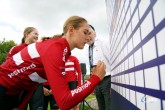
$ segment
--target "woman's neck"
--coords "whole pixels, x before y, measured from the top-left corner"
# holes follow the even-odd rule
[[[64,37],[67,41],[69,45],[70,49],[71,50],[75,49],[74,48],[73,44],[69,37],[64,36]]]

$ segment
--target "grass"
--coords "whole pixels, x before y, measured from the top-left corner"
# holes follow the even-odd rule
[[[89,100],[90,99],[95,98],[95,95],[90,95],[86,97],[85,100]],[[84,109],[82,110],[90,110],[90,108],[89,107],[84,105]],[[82,103],[80,103],[79,106],[80,110],[81,110],[82,106]],[[50,110],[50,105],[48,103],[48,110]],[[29,105],[27,110],[30,110]]]
[[[95,98],[95,95],[90,95],[85,98],[86,101],[90,99]],[[83,110],[91,110],[89,106],[84,105],[84,109]],[[82,103],[81,102],[79,106],[80,110],[82,110],[83,107]]]
[[[95,96],[95,95],[90,95],[86,97],[85,100],[91,99],[96,97]]]

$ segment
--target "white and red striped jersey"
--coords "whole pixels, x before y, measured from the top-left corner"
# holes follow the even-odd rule
[[[15,46],[13,46],[9,51],[6,58],[7,59],[11,57],[15,54],[17,53],[27,46],[29,45],[25,43]]]
[[[64,76],[65,70],[65,64],[66,60],[70,55],[70,50],[69,45],[66,39],[64,38],[57,38],[55,39],[51,39],[41,42],[37,42],[29,45],[16,54],[12,57],[6,60],[6,62],[0,66],[0,84],[8,89],[7,93],[10,94],[18,94],[23,90],[35,90],[36,86],[40,83],[46,82],[48,80],[53,93],[54,97],[55,98],[57,103],[61,110],[63,110],[71,108],[80,102],[88,95],[92,92],[94,88],[100,81],[99,77],[98,77],[94,75],[84,84],[80,87],[76,89],[71,91],[69,88],[65,75]],[[22,101],[22,103],[21,107],[19,109],[21,110],[21,108],[25,103],[25,106],[28,101],[24,103]]]
[[[78,81],[78,85],[79,87],[82,83],[82,76],[81,67],[78,59],[74,56],[70,56],[67,60],[65,64],[65,66],[66,78],[68,82],[74,81]]]

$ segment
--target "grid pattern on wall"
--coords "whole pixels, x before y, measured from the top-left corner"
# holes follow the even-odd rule
[[[106,0],[107,13],[110,32],[110,44],[111,50],[110,48],[111,53],[110,58],[111,62],[112,88],[114,90],[140,109],[143,110],[165,110],[165,27],[165,13],[164,9],[165,5],[165,0]]]

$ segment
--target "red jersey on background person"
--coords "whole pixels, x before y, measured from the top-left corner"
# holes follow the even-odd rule
[[[76,89],[79,85],[80,87],[82,83],[82,76],[81,67],[78,59],[74,56],[69,56],[69,57],[66,62],[65,65],[65,69],[66,75],[65,75],[69,85],[70,90]],[[74,108],[73,106],[73,110],[79,110],[79,106],[77,104]]]
[[[63,31],[64,35],[63,38],[52,39],[46,40],[42,42],[37,42],[29,45],[9,59],[4,62],[4,64],[0,66],[0,108],[5,109],[5,107],[10,106],[5,101],[5,94],[15,95],[19,94],[23,90],[35,90],[38,84],[48,81],[52,90],[53,95],[56,100],[58,105],[61,110],[67,110],[73,107],[83,100],[87,96],[91,93],[97,84],[102,80],[105,75],[105,66],[103,62],[99,61],[93,71],[93,74],[89,80],[88,80],[82,85],[76,89],[70,90],[66,79],[64,74],[65,72],[65,63],[70,54],[70,51],[76,48],[83,49],[89,38],[89,27],[88,23],[84,18],[77,16],[71,16],[65,22],[63,27]],[[20,107],[19,105],[19,110],[23,110],[28,101],[32,94],[27,94],[21,102]]]
[[[23,34],[23,38],[22,39],[21,44],[17,45],[18,46],[13,46],[9,51],[7,55],[6,59],[8,59],[17,53],[30,44],[36,42],[38,39],[38,34],[39,36],[38,31],[35,27],[26,27],[24,30]],[[21,93],[20,95],[12,97],[10,94],[7,98],[8,100],[9,98],[8,103],[10,105],[12,103],[13,106],[8,106],[10,107],[7,109],[10,109],[14,108],[12,109],[16,108],[14,109],[18,108],[19,101],[21,96],[23,95]],[[42,98],[37,98],[38,100],[33,101],[32,105],[30,102],[29,106],[30,104],[30,108],[32,108],[32,106],[35,110],[36,109],[42,106],[43,105],[41,101],[40,103],[40,100]],[[33,99],[36,98],[35,94],[34,95],[32,91],[31,95],[32,93],[34,97],[33,98]],[[37,96],[41,97],[40,96],[40,94],[39,96],[37,91]],[[38,101],[37,103],[34,101]],[[29,101],[31,102],[31,100]]]
[[[26,27],[24,30],[22,41],[20,45],[15,46],[11,48],[7,55],[7,59],[11,57],[15,54],[17,53],[29,44],[36,42],[38,39],[38,34],[39,36],[38,31],[36,28],[32,27]]]
[[[82,76],[81,67],[79,61],[76,57],[71,55],[71,57],[70,55],[65,64],[65,66],[66,78],[69,83],[69,84],[73,82],[75,82],[76,88],[78,87],[76,86],[81,86],[82,82]],[[73,85],[74,87],[74,84]]]

